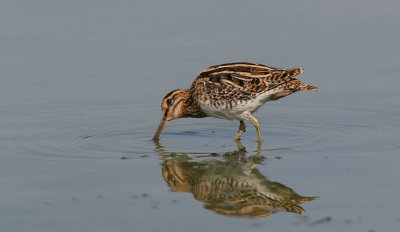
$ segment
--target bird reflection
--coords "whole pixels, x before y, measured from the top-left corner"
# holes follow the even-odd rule
[[[290,212],[302,214],[306,211],[299,204],[317,199],[319,197],[307,197],[301,196],[288,187],[280,183],[271,181],[266,177],[256,168],[256,164],[261,162],[266,158],[260,155],[261,143],[254,155],[246,157],[247,152],[240,142],[236,142],[239,150],[222,154],[213,153],[209,154],[202,154],[169,152],[158,142],[156,142],[156,149],[161,155],[163,160],[162,169],[162,176],[172,191],[177,192],[185,192],[192,193],[194,198],[204,203],[204,208],[220,215],[231,217],[240,217],[253,218],[264,217],[279,212]]]

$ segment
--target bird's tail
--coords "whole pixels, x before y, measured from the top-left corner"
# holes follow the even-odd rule
[[[300,89],[303,90],[304,90],[319,91],[320,89],[316,87],[309,85],[305,84],[301,86]]]
[[[300,81],[297,84],[298,87],[297,88],[301,90],[306,90],[319,91],[319,88],[309,85],[306,84]],[[289,74],[292,78],[299,75],[304,71],[303,68],[295,68],[287,70]],[[295,79],[296,81],[298,80],[296,79]]]

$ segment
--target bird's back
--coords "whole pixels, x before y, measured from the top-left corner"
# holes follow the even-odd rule
[[[286,69],[282,69],[254,63],[243,63],[231,63],[212,66],[203,70],[196,78],[193,83],[190,90],[195,100],[210,116],[232,119],[236,118],[235,114],[240,113],[246,110],[253,112],[265,102],[271,100],[275,100],[300,90],[318,90],[318,88],[305,84],[295,77],[303,72],[302,68]],[[211,115],[215,112],[222,115]],[[233,118],[228,118],[230,114]]]

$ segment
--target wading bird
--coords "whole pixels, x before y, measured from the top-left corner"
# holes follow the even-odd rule
[[[256,128],[259,143],[261,140],[259,122],[252,114],[267,101],[274,100],[284,97],[301,90],[309,90],[318,91],[318,88],[304,83],[294,77],[304,72],[302,68],[286,69],[277,68],[255,63],[239,62],[241,63],[231,63],[212,66],[203,70],[195,79],[189,89],[180,89],[174,90],[167,94],[162,101],[161,105],[162,111],[162,117],[158,128],[154,135],[153,139],[157,140],[168,121],[180,118],[189,117],[199,118],[206,117],[213,117],[231,120],[239,120],[240,125],[234,140],[239,140],[241,135],[245,132],[245,119],[250,119]]]

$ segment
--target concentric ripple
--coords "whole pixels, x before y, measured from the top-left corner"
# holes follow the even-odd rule
[[[399,138],[399,130],[400,126],[398,113],[389,111],[338,107],[304,106],[297,106],[288,108],[282,107],[277,107],[276,112],[262,122],[266,128],[267,138],[266,140],[271,147],[288,146],[286,147],[308,152],[345,152],[386,151],[398,149],[397,142]]]
[[[141,123],[137,123],[141,120],[133,105],[120,105],[120,106],[92,108],[79,108],[75,109],[10,116],[2,119],[8,130],[1,133],[2,141],[0,148],[2,153],[12,157],[21,156],[25,158],[40,159],[62,158],[109,159],[119,158],[131,154],[144,154],[149,151],[144,150],[145,146],[141,144],[145,141],[148,143],[149,139],[141,135],[147,131],[151,130],[152,126]],[[144,106],[142,110],[147,109]]]
[[[120,159],[121,157],[138,158],[156,153],[151,138],[158,123],[159,108],[155,106],[143,106],[122,104],[105,107],[75,108],[26,114],[3,116],[0,135],[1,140],[0,151],[3,158],[50,159]],[[387,151],[399,149],[397,142],[399,138],[399,113],[380,110],[357,109],[340,107],[300,106],[283,106],[271,105],[263,108],[256,113],[261,125],[262,136],[264,140],[262,151],[287,150],[298,152],[340,152]],[[177,120],[169,123],[161,137],[160,142],[171,151],[192,152],[225,152],[234,148],[233,138],[237,130],[238,122],[211,119],[187,119]],[[256,137],[254,128],[248,120],[247,131],[242,138],[243,145],[255,144]],[[153,115],[152,117],[146,118],[147,115]]]

